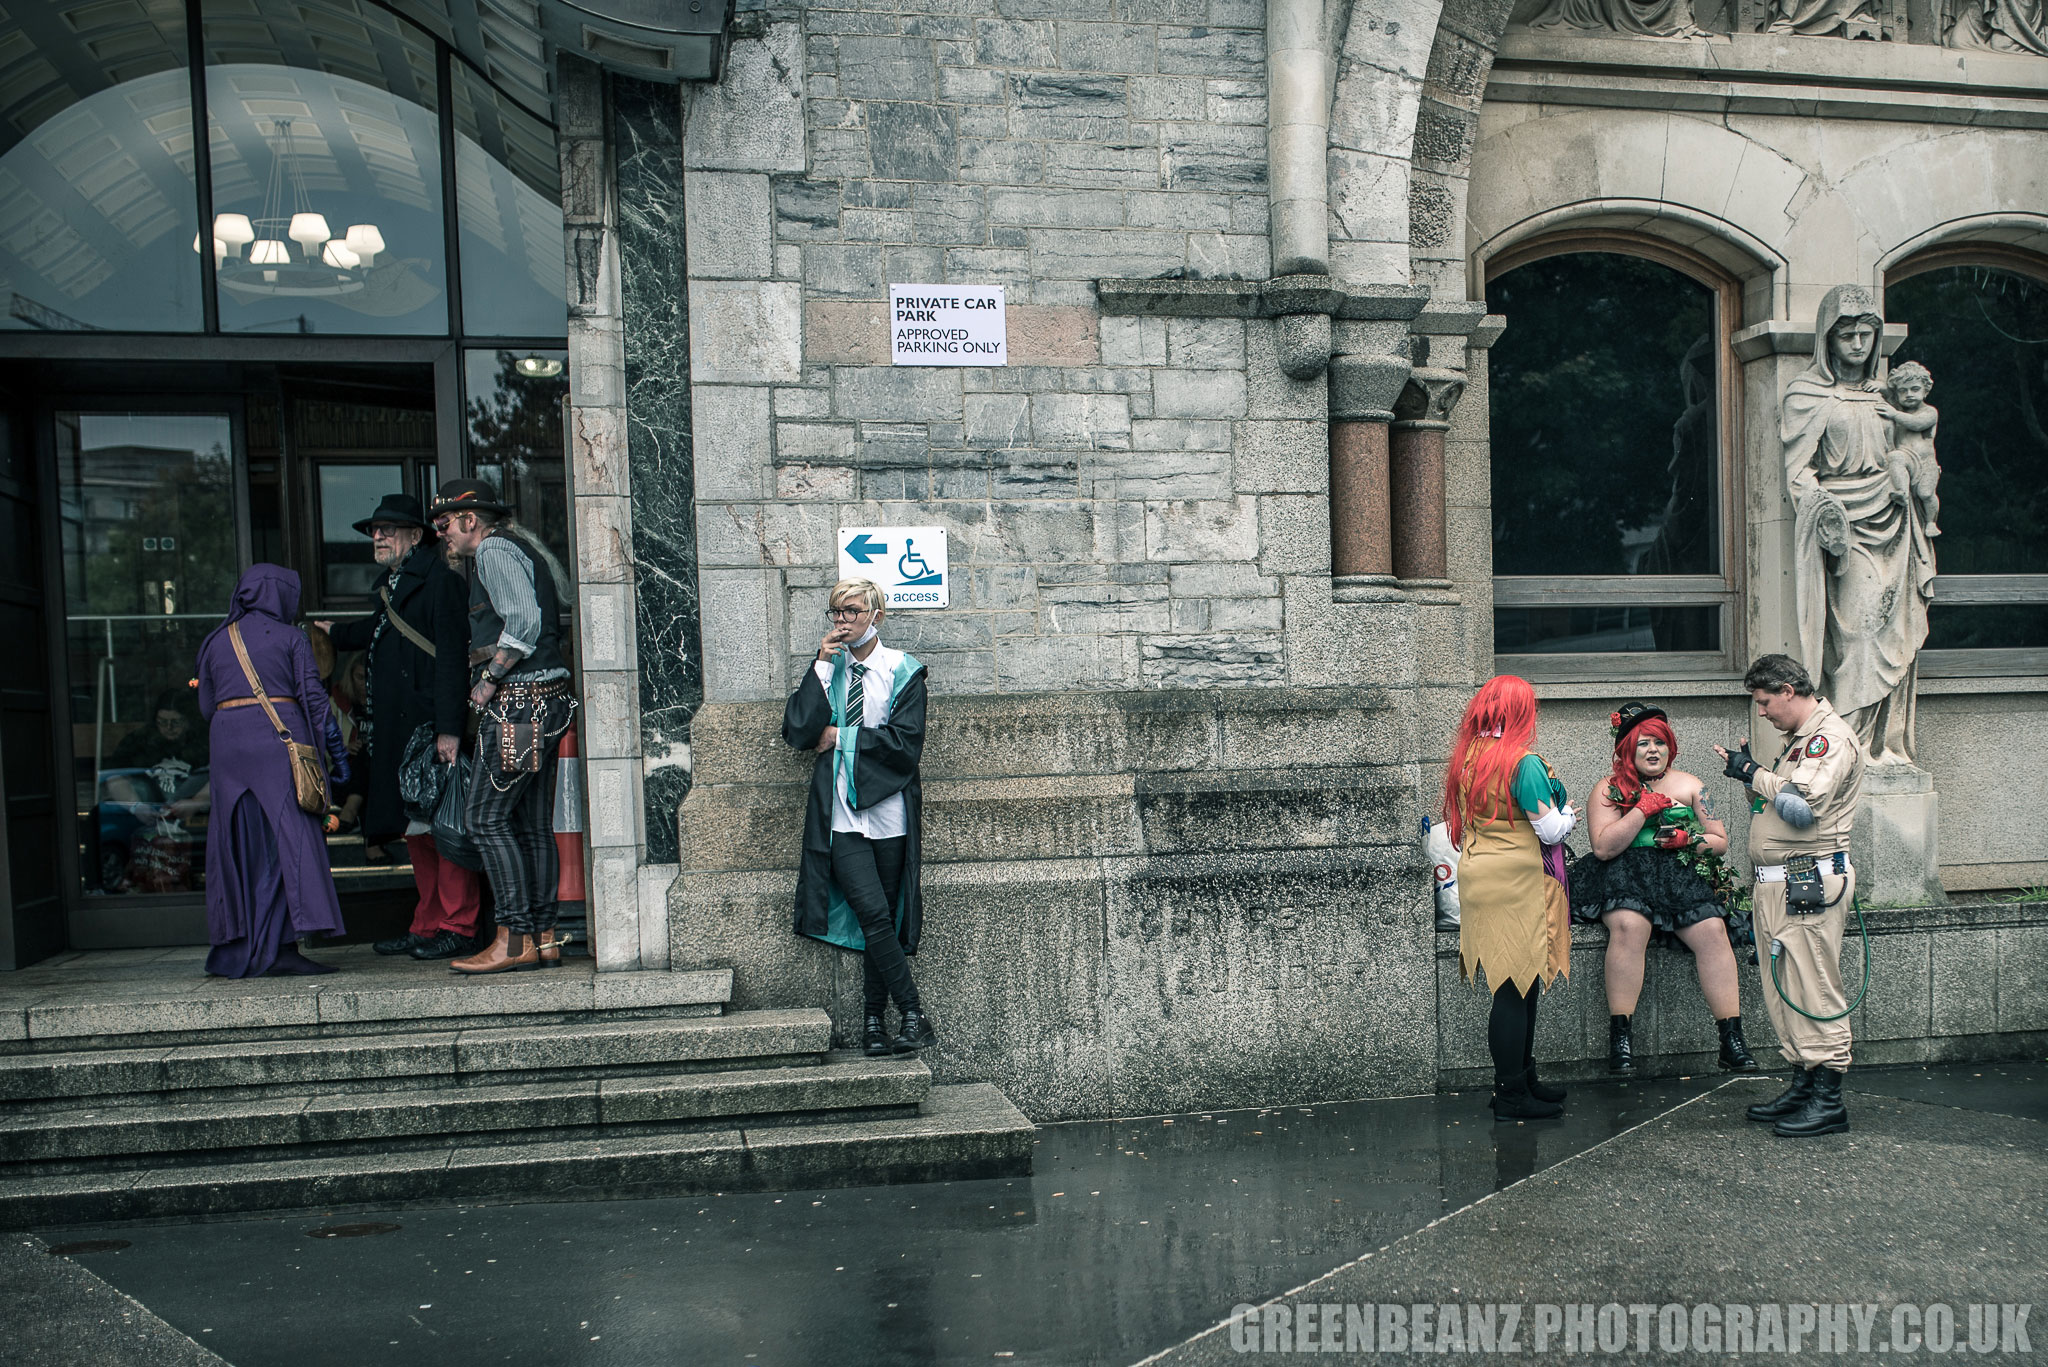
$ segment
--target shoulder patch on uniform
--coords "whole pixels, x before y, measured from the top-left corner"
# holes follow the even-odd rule
[[[1829,746],[1828,740],[1824,735],[1816,734],[1807,742],[1804,752],[1807,758],[1817,758],[1823,756],[1827,753]]]

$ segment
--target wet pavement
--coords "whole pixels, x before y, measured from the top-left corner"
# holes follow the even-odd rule
[[[1435,1222],[1539,1172],[1560,1171],[1510,1192],[1543,1219],[1546,1185],[1556,1185],[1561,1212],[1573,1172],[1593,1169],[1668,1131],[1679,1153],[1743,1142],[1775,1155],[1760,1126],[1742,1130],[1738,1106],[1775,1093],[1766,1079],[1730,1083],[1725,1077],[1575,1085],[1564,1121],[1495,1125],[1480,1093],[1042,1127],[1032,1179],[602,1203],[405,1210],[41,1232],[50,1243],[122,1242],[68,1258],[235,1367],[431,1362],[437,1367],[490,1363],[714,1364],[1131,1363],[1208,1330],[1239,1304],[1276,1297],[1396,1241],[1454,1233],[1462,1221]],[[2033,1137],[2048,1114],[2048,1070],[2038,1065],[1965,1064],[1859,1071],[1850,1105],[1905,1117],[1885,1163],[1911,1162],[1910,1147],[1982,1124]],[[1596,1200],[1547,1236],[1590,1249],[1607,1239]],[[1628,1180],[1652,1209],[1664,1197],[1661,1174],[1646,1170]],[[1485,1278],[1483,1240],[1447,1266]],[[21,1324],[15,1346],[34,1343],[36,1326]],[[2006,1155],[1982,1145],[1989,1173]]]

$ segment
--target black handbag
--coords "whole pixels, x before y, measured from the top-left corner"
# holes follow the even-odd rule
[[[431,825],[452,767],[439,762],[434,725],[429,722],[420,725],[407,742],[398,776],[399,792],[403,809],[408,819]]]
[[[466,807],[471,777],[470,766],[459,761],[452,765],[434,812],[432,831],[438,853],[444,859],[460,867],[474,871],[483,869],[481,856],[467,828]]]

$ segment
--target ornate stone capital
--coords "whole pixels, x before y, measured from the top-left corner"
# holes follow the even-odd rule
[[[1409,377],[1412,363],[1405,356],[1383,355],[1338,355],[1330,363],[1330,417],[1332,421],[1353,421],[1390,422],[1394,416],[1394,405]]]
[[[1426,366],[1412,370],[1393,406],[1394,422],[1405,427],[1448,429],[1450,416],[1465,390],[1468,376],[1462,371]]]

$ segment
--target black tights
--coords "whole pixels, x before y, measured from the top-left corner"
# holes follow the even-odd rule
[[[831,853],[832,877],[858,917],[866,944],[864,968],[865,1014],[880,1016],[892,995],[901,1010],[920,1009],[919,996],[897,934],[894,911],[901,887],[906,855],[907,837],[873,840],[854,832],[834,832]]]
[[[1499,986],[1493,995],[1488,1027],[1488,1040],[1497,1082],[1506,1083],[1520,1075],[1533,1061],[1533,1038],[1541,985],[1533,980],[1525,997],[1511,982]]]

